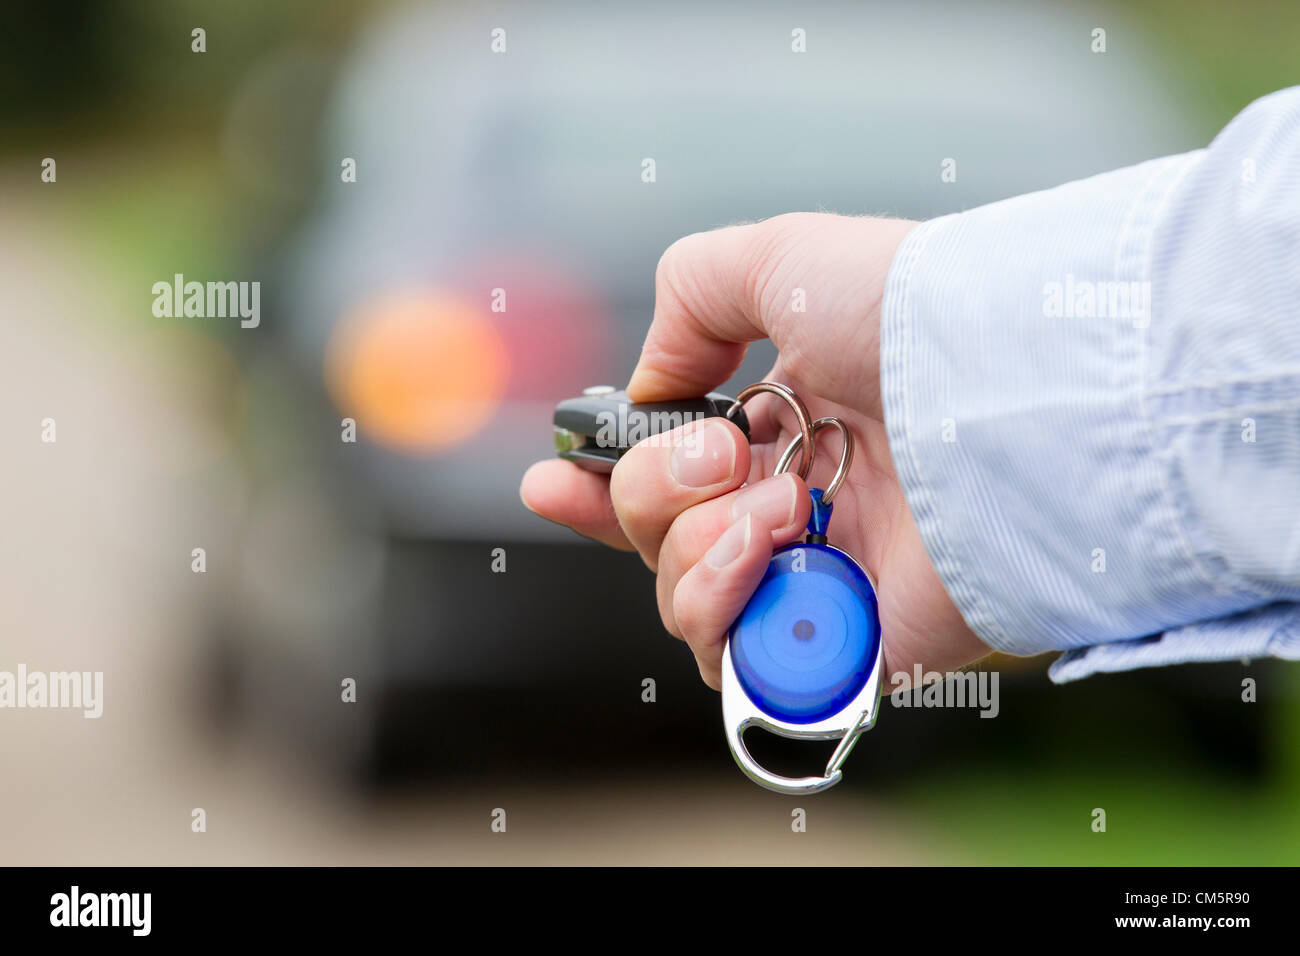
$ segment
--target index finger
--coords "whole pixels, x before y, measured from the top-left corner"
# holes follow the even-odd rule
[[[608,477],[584,470],[572,462],[556,458],[534,463],[526,472],[521,483],[520,496],[525,506],[535,513],[554,522],[565,525],[584,536],[620,550],[634,550],[623,532],[611,502]]]

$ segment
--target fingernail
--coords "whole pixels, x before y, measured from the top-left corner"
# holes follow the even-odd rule
[[[753,514],[761,518],[765,524],[774,529],[784,528],[794,520],[797,503],[797,487],[792,475],[783,474],[772,478],[765,479],[742,489],[732,503],[731,514],[734,519],[746,514]]]
[[[731,430],[720,422],[704,423],[687,434],[674,450],[671,459],[670,466],[673,477],[681,485],[691,487],[705,487],[730,479],[734,473],[736,460],[736,446]]]
[[[725,531],[705,555],[704,559],[707,565],[716,570],[724,567],[739,558],[747,548],[751,537],[752,515],[747,514]]]

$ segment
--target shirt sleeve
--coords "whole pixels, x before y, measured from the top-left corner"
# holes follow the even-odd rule
[[[1050,672],[1059,683],[1099,672],[1184,662],[1273,656],[1300,660],[1300,90],[1299,86],[1258,100],[1234,119],[1207,149],[1157,160],[924,223],[909,234],[893,262],[882,308],[882,394],[891,453],[911,511],[942,581],[971,628],[992,648],[1017,655],[1065,650]]]

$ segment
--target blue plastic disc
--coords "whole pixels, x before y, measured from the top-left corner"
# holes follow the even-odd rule
[[[880,630],[876,594],[864,572],[847,554],[829,545],[793,544],[775,552],[760,585],[729,632],[732,661],[741,686],[753,703],[766,714],[787,723],[814,723],[842,711],[863,689],[879,652]]]

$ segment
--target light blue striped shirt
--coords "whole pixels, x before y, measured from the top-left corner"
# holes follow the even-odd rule
[[[1300,660],[1300,93],[1300,86],[1261,98],[1236,117],[1205,150],[1157,160],[927,222],[908,235],[892,266],[882,311],[882,388],[889,442],[900,480],[933,564],[968,623],[991,648],[1019,655],[1064,650],[1049,671],[1056,682],[1146,666],[1268,656]]]

